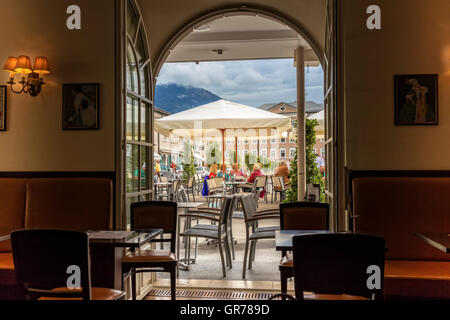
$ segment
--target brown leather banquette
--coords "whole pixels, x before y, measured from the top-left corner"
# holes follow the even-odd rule
[[[441,232],[450,233],[450,178],[446,177],[439,178],[435,177],[361,177],[353,179],[353,210],[355,231],[359,233],[365,233],[377,235],[384,237],[388,248],[386,255],[384,293],[386,298],[437,298],[450,299],[450,255],[440,251],[414,235],[418,232]]]
[[[97,229],[106,230],[112,229],[113,213],[113,184],[111,179],[103,178],[34,178],[28,179],[0,178],[0,232],[8,232],[16,230],[36,228],[84,231]],[[19,289],[15,286],[16,282],[10,240],[0,242],[0,299],[17,296]]]

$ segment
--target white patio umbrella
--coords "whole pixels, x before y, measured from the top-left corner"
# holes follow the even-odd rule
[[[282,132],[288,131],[291,127],[291,122],[289,117],[284,116],[263,110],[222,99],[217,101],[194,108],[159,119],[155,121],[155,130],[166,136],[172,134],[180,136],[189,136],[194,138],[199,135],[218,136],[222,136],[222,150],[225,151],[225,133],[227,130],[234,129],[235,140],[239,136],[247,134],[243,131],[250,129],[275,129]],[[223,152],[223,162],[225,162],[225,152]]]
[[[324,110],[323,110],[319,112],[314,114],[307,118],[312,119],[314,119],[318,121],[319,125],[320,126],[316,127],[316,131],[323,132],[324,130]]]

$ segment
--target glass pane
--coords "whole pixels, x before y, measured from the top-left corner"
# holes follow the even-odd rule
[[[150,201],[152,200],[151,194],[145,194],[141,196],[141,200],[142,199],[141,201]]]
[[[127,144],[126,151],[126,170],[127,174],[126,181],[126,185],[127,193],[139,192],[139,146]]]
[[[135,36],[137,31],[139,20],[135,10],[133,6],[130,1],[128,1],[127,12],[127,31],[132,40]]]
[[[150,188],[150,180],[152,176],[152,171],[150,167],[149,157],[150,155],[150,147],[140,146],[141,152],[141,180],[140,178],[141,184],[141,190],[149,190]]]
[[[128,197],[126,203],[126,214],[127,220],[126,225],[127,223],[127,229],[131,228],[130,227],[131,222],[130,219],[131,215],[130,212],[131,212],[130,208],[131,204],[139,201],[138,198],[139,197]]]
[[[146,43],[147,43],[143,32],[141,31],[138,37],[138,39],[136,45],[136,52],[137,60],[140,66],[148,60],[147,47]]]
[[[140,93],[138,91],[138,78],[136,61],[134,55],[132,46],[129,42],[128,44],[127,51],[127,89],[136,93]]]
[[[127,116],[126,114],[127,122],[127,140],[132,140],[137,141],[138,139],[138,132],[139,118],[138,101],[129,97],[127,97]]]
[[[147,98],[149,98],[149,88],[150,84],[148,80],[148,68],[146,67],[141,69],[140,70],[140,75],[141,87],[140,85],[141,91],[141,95]]]
[[[149,141],[148,131],[149,121],[149,111],[150,109],[148,105],[142,103],[141,108],[141,141]]]

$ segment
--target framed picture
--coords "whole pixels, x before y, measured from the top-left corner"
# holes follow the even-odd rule
[[[431,74],[429,75],[395,75],[394,79],[395,83],[395,125],[438,125],[438,74]]]
[[[6,113],[7,109],[7,86],[0,86],[0,131],[6,131],[6,123],[7,117]]]
[[[63,99],[62,122],[62,126],[63,130],[95,130],[99,129],[99,83],[88,83],[86,84],[63,84]]]

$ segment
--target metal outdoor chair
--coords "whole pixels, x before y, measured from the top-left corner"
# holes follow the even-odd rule
[[[250,270],[252,267],[252,263],[255,259],[256,243],[258,240],[269,239],[275,239],[275,231],[279,230],[279,226],[258,227],[258,222],[264,220],[269,220],[278,219],[278,215],[262,214],[264,215],[255,215],[255,211],[254,206],[252,203],[253,200],[251,195],[241,198],[242,205],[245,218],[246,240],[246,244],[243,263],[243,269],[242,278],[246,278],[247,260],[248,258],[248,269]]]
[[[231,256],[229,244],[230,234],[230,220],[231,210],[235,200],[234,196],[225,198],[221,208],[219,216],[208,214],[203,211],[191,211],[187,214],[180,215],[180,218],[189,219],[203,219],[218,223],[215,225],[204,225],[204,227],[197,225],[192,227],[190,226],[179,235],[182,237],[192,238],[191,237],[215,240],[218,246],[222,265],[223,277],[226,277],[226,266],[232,267]],[[225,246],[225,258],[223,250]],[[187,250],[190,250],[189,246]],[[190,257],[188,254],[188,260]]]

